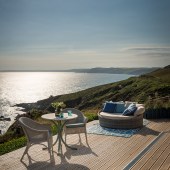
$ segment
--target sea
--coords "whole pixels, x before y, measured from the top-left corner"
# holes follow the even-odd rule
[[[0,118],[1,116],[0,125],[0,131],[3,135],[6,131],[15,120],[15,117],[19,114],[23,114],[20,107],[14,107],[14,104],[35,102],[39,100],[47,98],[52,95],[53,96],[75,92],[90,88],[92,87],[110,83],[115,82],[126,79],[134,75],[120,74],[114,74],[92,73],[85,73],[63,72],[0,72]],[[10,121],[2,120],[3,116],[5,118],[10,118]]]

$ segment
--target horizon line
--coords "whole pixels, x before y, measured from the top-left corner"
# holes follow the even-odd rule
[[[45,70],[39,69],[40,70],[36,69],[23,69],[19,70],[15,69],[0,70],[0,72],[60,72],[64,71],[62,72],[68,71],[83,70],[99,69],[113,69],[111,68],[116,69],[144,69],[159,68],[165,68],[163,67],[158,67],[154,66],[156,67],[101,67],[85,68],[81,68],[71,69],[57,70],[53,69],[51,70],[47,69],[49,70]]]

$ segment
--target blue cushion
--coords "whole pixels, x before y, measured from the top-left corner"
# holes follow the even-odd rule
[[[125,103],[117,103],[116,109],[116,113],[123,113],[126,108],[125,105]]]
[[[103,109],[103,112],[114,113],[116,108],[116,105],[118,104],[111,102],[106,102]]]
[[[130,116],[134,115],[134,113],[137,109],[136,105],[132,103],[133,104],[130,104],[128,108],[124,110],[123,115],[126,116]]]

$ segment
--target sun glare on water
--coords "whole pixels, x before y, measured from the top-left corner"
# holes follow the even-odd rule
[[[42,99],[46,97],[49,97],[49,93],[50,89],[55,90],[51,88],[61,87],[61,86],[63,79],[64,74],[61,76],[62,73],[55,74],[46,72],[23,72],[21,73],[12,73],[8,75],[5,79],[7,79],[9,87],[5,89],[7,89],[11,87],[9,86],[13,86],[13,91],[9,91],[9,89],[7,92],[11,99],[14,97],[15,98],[13,101],[14,103],[19,102],[24,102],[22,101],[29,102],[34,102],[40,99]],[[66,75],[64,79],[66,79],[68,78]],[[61,89],[56,89],[56,91],[59,91]],[[64,85],[63,83],[63,87],[64,89]],[[52,82],[55,81],[56,83]]]

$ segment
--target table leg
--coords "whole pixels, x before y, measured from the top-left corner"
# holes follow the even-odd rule
[[[59,140],[59,135],[57,135],[57,138],[56,141],[53,143],[53,147],[57,142]],[[52,121],[55,124],[56,128],[58,128],[58,124],[55,121]],[[58,134],[60,133],[58,132]],[[58,130],[59,131],[59,130]]]
[[[60,120],[58,123],[58,154],[61,154],[62,152],[62,142],[61,144],[62,139],[61,141],[62,135],[62,123]]]
[[[63,139],[63,137],[61,137],[61,139],[65,146],[73,150],[77,150],[77,148],[69,146],[70,145],[67,145]]]
[[[66,123],[66,120],[63,124],[62,121],[58,121],[58,124],[56,124],[53,120],[53,122],[56,126],[58,129],[58,135],[56,140],[54,144],[53,143],[53,147],[57,142],[58,140],[58,154],[59,156],[62,152],[62,142],[63,142],[65,146],[71,149],[76,150],[78,149],[73,147],[72,147],[68,145],[67,145],[62,136],[63,128]]]

